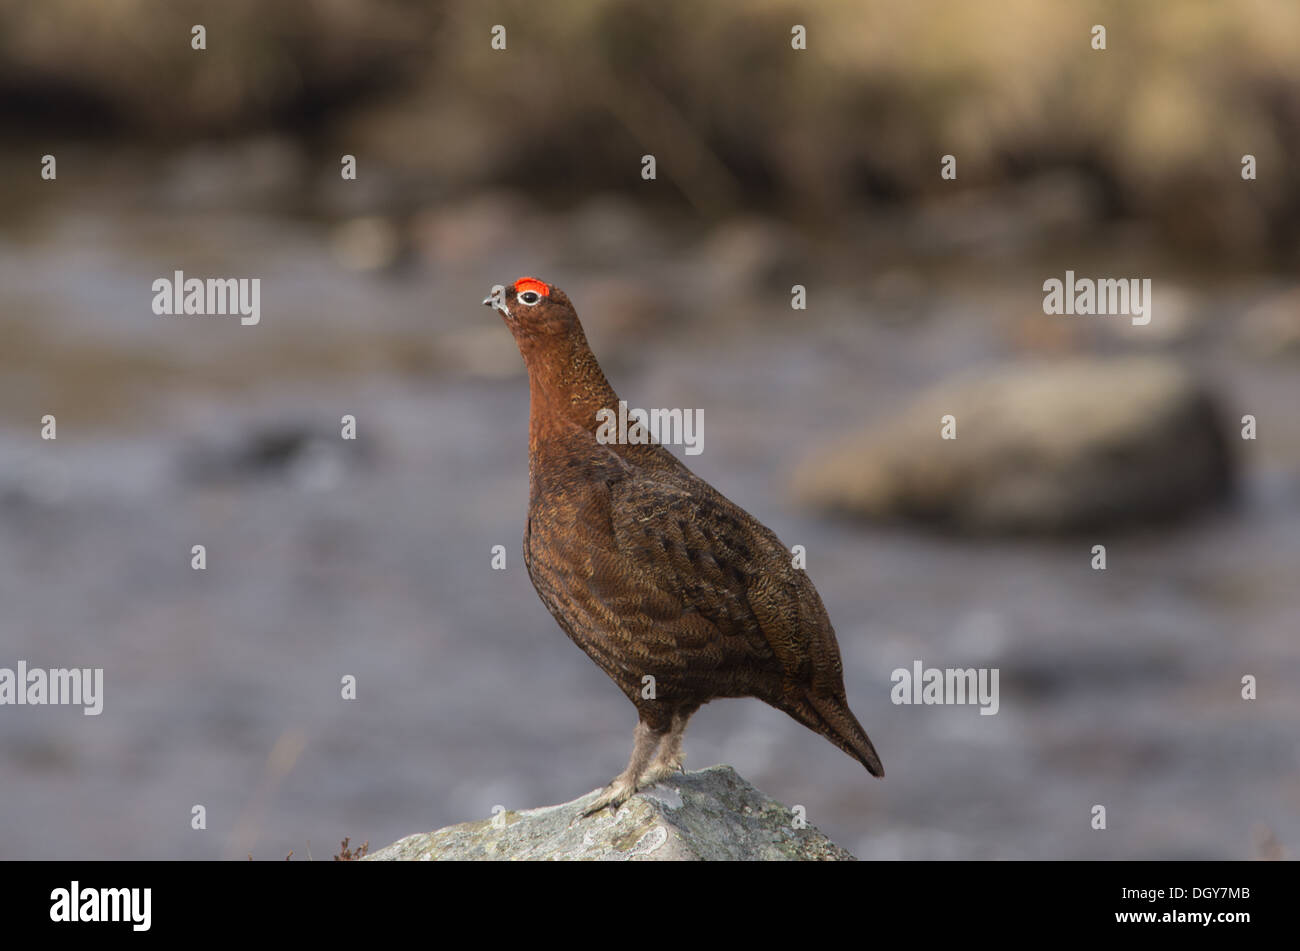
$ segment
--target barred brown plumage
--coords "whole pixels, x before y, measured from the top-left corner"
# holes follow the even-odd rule
[[[682,768],[681,740],[689,717],[710,699],[755,696],[783,711],[859,760],[873,775],[884,776],[876,750],[847,704],[840,654],[831,623],[816,589],[775,534],[694,474],[662,446],[654,444],[606,444],[597,439],[597,410],[617,408],[619,402],[588,344],[572,304],[562,290],[534,278],[521,278],[509,287],[499,287],[484,302],[500,311],[516,340],[528,370],[530,390],[529,509],[524,541],[525,564],[538,594],[564,631],[608,674],[638,709],[632,760],[588,809],[588,814],[622,801]]]

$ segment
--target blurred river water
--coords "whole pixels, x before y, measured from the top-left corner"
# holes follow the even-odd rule
[[[490,286],[530,273],[566,289],[615,388],[633,406],[701,407],[707,419],[706,451],[683,461],[792,544],[802,544],[842,646],[849,699],[880,751],[889,778],[878,782],[828,743],[758,701],[718,701],[698,714],[686,739],[688,767],[725,762],[862,858],[1251,858],[1300,849],[1300,588],[1300,365],[1295,354],[1261,352],[1250,313],[1289,288],[1286,278],[1175,267],[1151,253],[1139,271],[1154,277],[1156,316],[1149,330],[1043,315],[1041,281],[1066,269],[1099,274],[1118,253],[1143,255],[1124,235],[1068,256],[1034,254],[1032,221],[975,228],[965,257],[908,252],[906,238],[929,224],[851,224],[824,245],[759,218],[703,231],[598,198],[561,213],[497,192],[395,214],[342,210],[323,219],[188,188],[181,162],[146,178],[16,211],[0,235],[0,665],[104,667],[104,712],[14,706],[0,710],[0,858],[329,858],[343,836],[378,847],[409,833],[577,797],[622,769],[636,715],[612,684],[561,632],[533,592],[519,555],[527,500],[527,384],[510,334],[480,301]],[[1167,528],[1080,539],[966,539],[825,518],[791,505],[787,479],[807,453],[905,403],[925,385],[1005,359],[1136,350],[1166,352],[1196,368],[1220,393],[1231,418],[1255,413],[1261,438],[1241,446],[1242,490],[1234,506]],[[151,281],[174,272],[262,279],[262,321],[153,315]],[[925,666],[1000,668],[1000,711],[891,704],[891,671]],[[791,271],[808,286],[808,310],[790,310]],[[1090,570],[1090,547],[1105,541],[1109,570]],[[357,418],[356,443],[337,438],[345,414]],[[44,414],[57,416],[57,440],[39,439]],[[207,570],[190,569],[193,545],[206,546]],[[1090,828],[1093,804],[1106,805],[1107,829]],[[1245,675],[1258,677],[1258,700],[1241,699]],[[508,549],[506,571],[490,569],[496,544]],[[207,830],[191,829],[193,806],[206,807]],[[346,676],[356,677],[356,700],[340,697]]]

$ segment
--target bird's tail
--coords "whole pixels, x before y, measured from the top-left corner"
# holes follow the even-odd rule
[[[848,754],[861,762],[873,776],[884,777],[884,771],[878,755],[871,741],[843,698],[829,697],[818,697],[808,693],[805,697],[808,717],[796,714],[796,718],[823,735]]]

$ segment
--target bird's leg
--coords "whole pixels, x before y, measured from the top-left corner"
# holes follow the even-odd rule
[[[606,787],[592,804],[584,810],[583,815],[589,816],[609,806],[619,807],[637,791],[637,779],[645,772],[662,740],[668,731],[666,726],[653,725],[645,719],[640,719],[634,733],[634,748],[627,768]]]
[[[690,717],[699,707],[675,709],[672,719],[671,727],[659,746],[657,754],[639,778],[637,784],[637,789],[645,789],[672,777],[676,772],[684,771],[684,757],[682,751],[682,744],[687,723]]]

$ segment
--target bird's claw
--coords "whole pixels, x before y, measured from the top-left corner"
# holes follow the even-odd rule
[[[628,800],[636,791],[632,784],[621,777],[608,785],[591,805],[585,808],[582,813],[583,818],[589,817],[611,806],[616,810]]]

